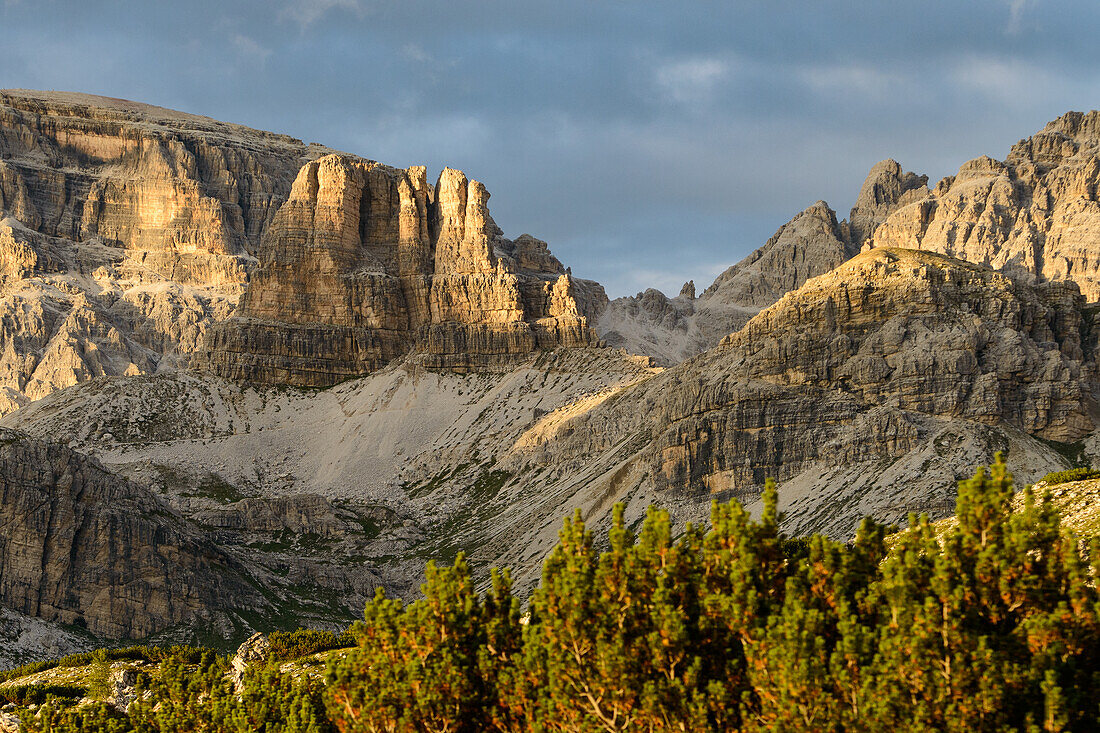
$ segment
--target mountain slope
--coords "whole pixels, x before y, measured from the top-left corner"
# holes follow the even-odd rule
[[[835,212],[823,201],[816,202],[786,223],[761,247],[719,275],[698,299],[684,293],[672,300],[655,290],[611,302],[595,326],[601,338],[610,344],[652,356],[665,365],[675,364],[715,345],[727,335],[740,329],[751,317],[809,279],[832,270],[856,254],[888,215],[912,201],[927,197],[927,177],[904,171],[896,161],[886,160],[875,165],[868,174],[850,214],[850,220],[838,222]]]
[[[1100,206],[1096,191],[1100,176],[1100,112],[1070,112],[1049,123],[1043,130],[1013,146],[1004,162],[983,156],[963,164],[956,175],[941,180],[932,192],[892,213],[870,239],[869,246],[903,246],[930,250],[1023,275],[1039,276],[1048,280],[1075,282],[1088,301],[1100,299]]]
[[[896,523],[912,511],[950,512],[955,481],[1003,449],[1022,483],[1069,465],[1056,446],[1080,440],[1094,429],[1089,405],[1092,370],[1082,348],[1082,299],[1072,284],[1029,285],[988,269],[920,251],[875,249],[789,293],[717,347],[662,373],[607,349],[561,350],[506,373],[463,375],[429,372],[414,358],[322,392],[271,391],[186,375],[99,380],[49,396],[2,421],[37,435],[64,434],[128,477],[155,481],[182,512],[201,517],[214,506],[185,496],[208,470],[244,498],[322,494],[337,507],[384,506],[386,543],[365,550],[376,573],[394,588],[416,589],[408,558],[447,558],[463,548],[479,566],[508,565],[527,588],[563,517],[578,506],[594,526],[607,521],[614,502],[625,501],[632,522],[653,502],[668,507],[678,520],[705,520],[711,499],[756,501],[765,477],[777,477],[788,532],[824,531],[845,538],[865,514]],[[156,478],[160,474],[181,476],[177,487]]]
[[[521,591],[530,588],[563,517],[579,507],[591,527],[605,526],[620,500],[632,524],[654,503],[669,508],[676,521],[705,521],[711,501],[736,498],[755,508],[765,478],[778,478],[786,532],[849,536],[863,515],[898,523],[911,511],[950,512],[956,480],[1004,449],[1021,484],[1066,466],[1097,443],[1096,315],[1074,278],[1041,278],[1004,252],[1019,239],[993,240],[987,259],[1005,271],[918,249],[883,246],[892,238],[934,249],[935,237],[901,236],[915,212],[946,216],[953,198],[973,234],[1025,202],[1004,188],[1022,168],[980,163],[971,178],[927,191],[926,180],[887,160],[872,169],[847,222],[819,201],[696,298],[693,283],[672,300],[653,290],[604,308],[598,328],[610,342],[651,353],[673,366],[662,371],[646,357],[598,344],[590,325],[607,301],[599,285],[576,278],[533,236],[505,239],[488,213],[485,187],[448,168],[431,187],[422,168],[399,169],[273,136],[110,100],[8,94],[12,152],[2,184],[9,234],[0,233],[0,263],[7,267],[3,355],[11,412],[0,425],[21,432],[16,442],[54,446],[13,453],[0,507],[28,538],[3,555],[19,570],[3,602],[27,614],[68,623],[80,618],[99,634],[182,638],[209,617],[216,633],[230,635],[261,624],[340,624],[353,617],[379,586],[403,598],[416,595],[424,559],[448,561],[464,550],[481,573],[492,564],[513,567]],[[51,534],[28,508],[52,503],[102,529],[69,544],[108,568],[102,585],[82,566],[36,562],[34,537]],[[1047,191],[1085,162],[1089,126],[1082,117],[1062,158],[1045,151],[1049,134],[1027,149]],[[52,450],[95,474],[96,491],[73,494],[63,472],[35,473]],[[1091,206],[1091,193],[1063,186],[1052,211]],[[183,562],[158,565],[150,532],[180,551]],[[50,192],[57,175],[73,193],[57,208]],[[140,298],[157,317],[142,319],[124,305]],[[46,606],[27,601],[30,587],[49,590]],[[230,569],[218,582],[206,578],[212,562]],[[1100,248],[1082,229],[1082,251]],[[107,598],[108,618],[88,598]]]
[[[232,377],[320,386],[368,372],[413,349],[432,352],[439,368],[478,369],[557,345],[588,345],[595,340],[587,324],[607,301],[600,285],[576,278],[533,236],[505,240],[488,213],[485,187],[448,168],[432,187],[423,168],[400,170],[284,136],[122,100],[68,93],[9,90],[0,92],[0,415],[58,389],[101,376],[146,374],[185,367],[196,353],[202,367]]]
[[[47,621],[79,627],[108,638],[121,636],[144,637],[177,624],[194,622],[200,614],[237,608],[262,613],[268,603],[241,573],[243,568],[144,487],[114,477],[97,462],[57,444],[36,441],[13,431],[0,432],[0,543],[0,604]]]
[[[713,349],[657,376],[612,402],[575,419],[558,439],[545,441],[534,452],[539,462],[565,468],[566,476],[585,475],[589,493],[613,490],[623,497],[635,491],[671,504],[735,496],[751,502],[768,475],[784,482],[780,493],[791,531],[824,531],[846,537],[863,514],[871,514],[884,521],[899,521],[909,511],[949,502],[954,480],[998,450],[1011,448],[1010,463],[1024,482],[1036,479],[1065,460],[1037,438],[1077,442],[1092,431],[1091,402],[1092,367],[1082,351],[1082,299],[1072,284],[1028,285],[991,270],[935,255],[909,250],[878,249],[865,254],[791,292]],[[530,458],[516,451],[505,466],[521,470]]]

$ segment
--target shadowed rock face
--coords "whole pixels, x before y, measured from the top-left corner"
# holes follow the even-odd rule
[[[0,558],[0,605],[38,618],[86,628],[93,633],[114,638],[140,638],[177,624],[194,621],[198,615],[232,608],[263,609],[267,603],[240,575],[235,562],[146,489],[107,472],[99,463],[58,444],[38,441],[5,429],[0,432]]]
[[[801,286],[806,280],[834,269],[848,259],[852,253],[834,213],[824,201],[818,201],[781,227],[765,245],[723,273],[703,293],[703,299],[714,298],[725,303],[733,303],[760,308],[769,306],[786,293]]]
[[[851,210],[848,222],[848,239],[850,247],[857,250],[870,238],[881,224],[896,210],[910,203],[924,199],[929,193],[927,186],[928,176],[904,171],[899,163],[891,159],[886,159],[873,166],[862,185],[855,204]]]
[[[573,278],[540,241],[525,235],[514,242],[504,239],[488,212],[485,187],[453,169],[445,169],[434,187],[427,186],[424,168],[395,169],[348,156],[331,155],[303,166],[286,201],[261,242],[261,266],[253,277],[238,316],[214,328],[195,364],[225,377],[265,383],[324,386],[374,370],[415,348],[426,352],[428,366],[462,371],[499,367],[514,357],[557,346],[587,346],[595,340],[587,320],[607,303],[601,286]]]

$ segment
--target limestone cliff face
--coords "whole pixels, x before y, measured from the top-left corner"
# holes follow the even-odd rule
[[[208,284],[212,281],[241,282],[244,264],[238,259],[254,249],[264,228],[285,198],[291,177],[310,152],[299,140],[146,105],[79,94],[9,90],[0,93],[0,206],[30,229],[76,242],[92,240],[127,251],[125,267],[150,270],[168,279]]]
[[[186,521],[146,489],[109,473],[97,462],[58,444],[41,442],[9,430],[0,431],[0,553],[0,605],[45,620],[83,627],[95,634],[115,638],[140,638],[220,609],[238,608],[260,611],[267,605],[262,596],[243,579],[236,562],[188,525]]]
[[[928,196],[927,176],[904,171],[899,163],[891,159],[878,162],[869,172],[860,190],[847,222],[849,246],[858,251],[867,240],[871,238],[880,225],[896,210]]]
[[[145,105],[87,95],[16,90],[0,92],[0,412],[9,412],[54,390],[99,376],[148,373],[185,364],[212,322],[226,318],[234,310],[254,263],[260,237],[289,193],[290,183],[301,164],[321,152],[294,139]]]
[[[666,365],[673,365],[718,344],[721,339],[743,327],[752,316],[810,279],[832,270],[855,255],[892,213],[929,195],[926,176],[904,171],[898,162],[887,159],[873,166],[863,183],[849,219],[838,222],[836,213],[821,200],[789,220],[761,247],[720,274],[698,299],[680,296],[670,300],[654,289],[634,297],[615,299],[603,313],[597,325],[598,335],[608,343],[651,356]]]
[[[1037,275],[1048,280],[1075,282],[1089,301],[1100,299],[1100,249],[1095,245],[1100,233],[1100,201],[1097,197],[1097,184],[1100,180],[1100,112],[1069,112],[1046,126],[1042,131],[1014,145],[1003,163],[985,156],[965,163],[956,175],[940,181],[933,191],[890,214],[870,239],[868,246],[904,246],[929,250],[1025,275]]]
[[[1058,441],[1077,441],[1094,429],[1088,406],[1092,374],[1082,350],[1082,297],[1073,283],[1028,284],[986,268],[914,250],[874,249],[789,293],[715,348],[657,376],[611,405],[577,419],[561,441],[551,441],[535,451],[541,462],[599,463],[604,452],[624,461],[623,436],[632,435],[643,479],[659,491],[752,494],[768,476],[789,479],[812,469],[831,470],[865,461],[894,461],[926,444],[945,424],[994,426]]]
[[[852,254],[833,212],[824,201],[819,201],[782,226],[765,245],[723,273],[703,292],[703,298],[715,298],[725,302],[764,307],[771,305],[784,294],[798,287],[808,279],[832,270],[848,259]]]
[[[503,239],[488,213],[485,187],[448,168],[432,187],[422,167],[401,171],[349,155],[319,159],[331,151],[287,137],[128,101],[66,92],[0,91],[0,415],[53,391],[98,376],[144,374],[187,365],[198,350],[200,363],[237,378],[300,384],[327,384],[370,371],[415,348],[427,351],[432,366],[464,370],[489,367],[540,348],[589,344],[593,338],[586,321],[607,302],[599,285],[573,278],[540,241],[526,235],[513,242]],[[207,331],[239,310],[241,318],[207,337]]]
[[[346,155],[330,155],[306,165],[297,176],[288,201],[281,207],[261,242],[260,262],[237,316],[213,329],[195,364],[225,377],[267,383],[323,386],[374,370],[413,349],[424,350],[429,367],[463,370],[500,366],[513,357],[556,346],[585,346],[595,341],[587,319],[607,303],[600,285],[573,278],[540,241],[526,235],[513,242],[503,238],[487,209],[488,193],[481,184],[452,169],[445,169],[434,186],[428,187],[422,166],[402,171]]]

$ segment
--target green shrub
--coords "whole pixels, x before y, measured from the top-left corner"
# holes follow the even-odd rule
[[[135,730],[129,718],[104,702],[96,702],[91,705],[77,707],[53,704],[34,711],[26,710],[21,711],[22,730],[28,733],[72,733],[93,731],[97,733],[130,733]]]
[[[351,633],[347,631],[337,634],[330,631],[301,628],[291,632],[276,631],[267,636],[270,646],[269,659],[276,662],[296,659],[323,651],[354,646],[356,642]]]
[[[123,718],[100,706],[47,705],[44,713],[23,718],[28,731],[312,733],[538,731],[792,731],[1095,731],[1100,693],[1100,594],[1092,579],[1100,573],[1100,544],[1086,549],[1064,528],[1053,502],[1027,489],[1017,510],[1011,477],[1001,460],[959,485],[956,522],[943,528],[917,517],[887,545],[884,527],[866,519],[850,543],[819,536],[796,542],[780,536],[776,487],[769,482],[758,519],[735,502],[712,505],[710,525],[674,532],[668,512],[652,508],[637,533],[626,525],[620,504],[605,538],[597,538],[577,514],[565,523],[522,616],[507,573],[496,573],[483,593],[461,553],[450,568],[428,564],[422,599],[408,604],[380,593],[366,607],[354,650],[329,661],[323,683],[316,675],[284,673],[275,665],[249,668],[238,686],[229,677],[227,660],[211,652],[192,664],[185,649],[162,660],[158,674],[139,678],[140,695]],[[272,634],[272,657],[306,654],[332,644],[341,635],[301,630]]]
[[[174,645],[165,647],[142,645],[104,650],[109,661],[141,661],[155,663],[168,658],[178,658],[193,664],[197,663],[207,650],[189,645]],[[0,671],[0,682],[18,678],[55,668],[73,668],[87,666],[93,663],[98,650],[69,655],[58,659],[33,662],[8,670]]]
[[[86,688],[70,685],[36,683],[34,684],[12,686],[0,688],[0,699],[18,706],[39,705],[45,702],[49,697],[70,698],[83,698],[86,694]]]
[[[1092,479],[1100,477],[1100,470],[1091,469],[1091,468],[1080,467],[1062,471],[1049,473],[1041,480],[1049,486],[1072,482]]]
[[[111,667],[106,648],[95,651],[91,667],[91,672],[88,679],[88,695],[96,700],[105,700],[111,695]]]

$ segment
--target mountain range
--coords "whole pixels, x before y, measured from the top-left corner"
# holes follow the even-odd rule
[[[424,167],[400,169],[284,136],[132,102],[73,93],[0,91],[0,527],[0,664],[47,656],[110,639],[229,640],[272,628],[347,625],[377,588],[415,598],[425,560],[449,561],[461,550],[477,568],[510,566],[521,590],[531,587],[563,517],[578,508],[593,527],[606,525],[616,502],[636,524],[651,504],[665,506],[677,522],[706,520],[711,501],[735,499],[756,509],[764,481],[776,478],[786,533],[849,537],[862,516],[902,524],[910,512],[952,513],[956,481],[1003,450],[1020,484],[1100,457],[1097,301],[1100,297],[1100,113],[1066,113],[1011,149],[1004,161],[978,157],[935,185],[890,159],[872,167],[846,220],[820,200],[796,215],[759,249],[724,272],[698,295],[692,282],[671,298],[655,289],[610,302],[600,284],[574,275],[533,235],[508,239],[491,218],[485,186],[448,167],[432,185]]]

